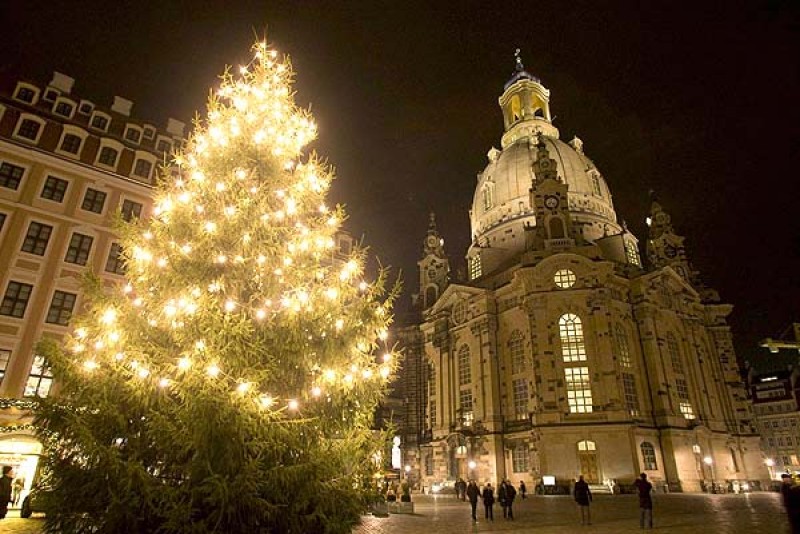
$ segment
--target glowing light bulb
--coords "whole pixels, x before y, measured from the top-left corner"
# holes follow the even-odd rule
[[[235,310],[236,306],[236,302],[230,299],[225,302],[224,307],[225,311],[229,312],[233,312]]]
[[[262,320],[266,317],[266,311],[262,309],[258,309],[255,315],[257,319]]]
[[[167,388],[170,384],[170,380],[167,378],[161,378],[158,383],[159,387],[163,388]]]
[[[360,291],[366,291],[367,287],[368,289],[368,285],[366,282],[362,281],[361,283],[360,281],[359,287],[358,285]]]
[[[109,325],[114,323],[117,317],[117,311],[112,308],[107,308],[103,313],[101,320],[104,324]]]
[[[86,328],[80,327],[82,328],[78,328],[75,332],[75,336],[79,339],[82,339],[86,337],[87,333],[87,332]]]
[[[381,341],[386,340],[388,337],[388,332],[384,329],[383,329],[378,332],[378,336]]]
[[[221,254],[217,256],[215,260],[217,264],[223,264],[227,262],[227,256],[223,255],[225,254]]]
[[[199,340],[195,342],[195,347],[198,351],[202,351],[205,350],[206,346],[205,342],[203,340]]]
[[[138,377],[143,379],[148,377],[150,373],[150,371],[143,367],[138,369],[137,373]]]
[[[336,372],[330,369],[328,369],[325,373],[324,375],[326,380],[330,381],[331,382],[335,380],[336,376]]]
[[[216,379],[219,375],[221,370],[220,369],[216,364],[213,364],[207,368],[207,374],[211,377]]]
[[[386,364],[387,363],[392,359],[392,355],[389,353],[385,353],[383,356],[383,360]]]
[[[274,403],[274,398],[268,395],[261,395],[259,398],[260,403],[262,407],[267,408],[271,407]]]
[[[295,411],[299,409],[299,402],[296,400],[292,399],[291,401],[290,399],[287,405],[288,409],[292,411]]]
[[[250,388],[252,384],[245,382],[243,382],[238,385],[236,389],[239,394],[243,394],[247,392]]]
[[[314,386],[311,391],[312,396],[314,397],[318,397],[321,395],[322,391],[322,389],[318,386]]]
[[[86,360],[83,365],[84,369],[89,372],[91,372],[95,370],[98,366],[97,362],[93,360]]]
[[[387,366],[383,366],[380,368],[380,372],[381,376],[385,379],[388,378],[391,372],[390,368]]]
[[[371,369],[364,369],[362,372],[362,376],[366,379],[367,379],[371,378],[373,373]]]
[[[188,370],[191,366],[191,360],[187,357],[181,357],[178,361],[178,362],[177,366],[179,370],[184,371]]]
[[[342,330],[344,325],[344,320],[342,319],[337,319],[335,323],[335,326],[337,330]]]
[[[133,288],[131,284],[126,284],[123,289],[123,291],[126,295],[127,294],[133,291]]]
[[[216,231],[217,227],[216,223],[209,221],[204,225],[205,231],[209,233],[213,233]]]
[[[124,353],[122,352],[117,352],[114,356],[115,360],[118,361],[122,361],[124,358]]]

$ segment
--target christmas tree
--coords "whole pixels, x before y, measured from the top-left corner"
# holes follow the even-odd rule
[[[374,411],[394,370],[396,357],[386,343],[391,303],[397,288],[386,290],[384,271],[372,283],[364,279],[365,251],[358,247],[345,254],[336,247],[344,212],[324,204],[334,172],[314,155],[302,151],[317,133],[311,115],[294,104],[291,65],[263,42],[255,44],[253,62],[223,76],[220,87],[210,95],[206,119],[197,122],[193,133],[155,188],[152,218],[120,225],[128,284],[110,289],[96,279],[89,284],[90,305],[64,344],[43,343],[41,347],[61,388],[57,399],[43,399],[36,421],[46,448],[48,511],[46,529],[50,532],[159,532],[170,533],[349,532],[360,514],[385,441],[371,429]]]

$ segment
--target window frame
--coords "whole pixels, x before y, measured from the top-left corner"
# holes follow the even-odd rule
[[[22,245],[19,251],[38,256],[45,256],[49,245],[49,241],[52,237],[55,229],[53,225],[48,224],[34,220],[30,220],[28,227],[24,236]],[[35,226],[35,235],[31,233]],[[47,234],[42,238],[43,232]]]
[[[0,348],[0,385],[2,385],[3,380],[12,356],[12,349]]]
[[[9,280],[6,285],[6,289],[0,302],[0,315],[13,318],[24,319],[25,314],[33,292],[34,286],[25,282],[21,282],[16,280]],[[13,295],[9,296],[13,283],[16,287]],[[21,302],[22,307],[21,311],[17,311]],[[20,298],[21,293],[25,294],[24,298]],[[5,301],[11,299],[10,305]],[[9,307],[6,312],[7,305]]]
[[[59,96],[54,102],[51,110],[53,114],[62,117],[69,119],[73,118],[77,110],[77,103],[72,100],[68,98],[63,96]],[[65,114],[59,111],[59,107],[63,105],[68,106],[70,109],[69,113]]]
[[[141,142],[143,138],[143,129],[139,126],[131,123],[127,123],[122,136],[123,141],[137,146],[141,145]],[[129,133],[133,131],[138,133],[137,140],[129,139]]]
[[[30,143],[37,144],[40,140],[46,125],[47,121],[40,117],[27,113],[21,113],[18,119],[13,132],[13,137],[20,140]],[[20,134],[22,127],[27,121],[35,123],[39,126],[34,139]]]
[[[108,132],[112,119],[110,115],[96,109],[95,109],[91,115],[89,122],[89,128],[93,129],[97,131]],[[95,121],[98,117],[105,120],[105,124],[103,128],[95,125]]]
[[[21,165],[5,160],[0,163],[0,187],[13,190],[14,191],[18,191],[28,169]],[[7,166],[11,168],[11,172],[7,175],[2,173],[3,166]],[[22,169],[19,177],[14,176],[16,169]],[[14,182],[12,181],[16,180],[13,188],[7,184]]]
[[[55,152],[74,159],[80,159],[81,153],[89,133],[81,128],[71,125],[63,125],[63,127],[56,150]],[[63,148],[65,142],[68,136],[74,136],[80,139],[81,141],[76,152],[69,151]]]
[[[47,324],[59,326],[68,326],[73,314],[77,301],[78,294],[56,289],[53,293],[44,322]]]
[[[120,212],[123,219],[127,222],[131,222],[134,217],[141,219],[144,208],[144,204],[128,198],[124,198],[120,206]],[[130,205],[130,209],[126,208]]]
[[[63,203],[65,197],[70,184],[69,180],[48,174],[46,177],[40,193],[39,198],[53,202]],[[51,183],[51,179],[56,186],[49,188],[47,185]],[[44,196],[49,189],[51,192],[51,196]],[[63,183],[63,188],[60,187]]]
[[[96,214],[101,214],[104,212],[107,199],[108,199],[108,192],[88,186],[84,192],[83,198],[81,202],[81,210]],[[92,209],[86,208],[87,199],[90,191],[103,195],[99,211]],[[93,195],[95,198],[92,199],[92,206],[96,205],[97,201],[97,195]]]
[[[655,448],[652,443],[645,441],[640,444],[640,450],[642,455],[643,465],[643,471],[658,471],[658,464],[656,455]]]
[[[118,242],[112,242],[109,248],[109,250],[104,268],[104,272],[119,275],[125,275],[126,271],[125,261],[123,255],[123,250],[121,244]],[[109,269],[109,265],[114,268]],[[115,250],[117,254],[114,254]]]
[[[571,313],[564,313],[559,318],[559,337],[561,345],[562,361],[566,363],[583,362],[588,360],[585,342],[585,337],[581,319],[578,315]]]
[[[41,89],[34,85],[24,82],[18,82],[15,88],[13,96],[14,100],[30,105],[36,105],[38,101],[41,94]],[[26,90],[30,90],[33,94],[31,101],[26,100],[19,97],[19,94],[22,89]]]
[[[94,242],[94,236],[74,231],[71,236],[63,262],[67,263],[84,266],[86,265],[91,257],[91,253]]]
[[[53,382],[52,370],[44,357],[38,354],[35,354],[28,374],[23,395],[24,398],[39,397],[44,398],[48,396],[52,388]],[[33,394],[29,394],[29,389],[34,382],[35,379],[35,386],[33,389]],[[39,373],[33,371],[38,368]],[[44,388],[44,395],[40,394]]]
[[[584,414],[593,412],[593,398],[591,386],[591,375],[588,367],[568,367],[564,369],[565,373],[565,385],[567,393],[567,399],[570,413],[575,414]]]

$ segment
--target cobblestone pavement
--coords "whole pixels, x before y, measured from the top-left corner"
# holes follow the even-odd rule
[[[577,508],[570,497],[547,497],[537,496],[515,501],[514,511],[516,519],[508,522],[502,518],[502,509],[495,505],[495,522],[487,522],[482,519],[482,510],[479,502],[479,523],[473,524],[470,519],[469,506],[449,495],[436,497],[415,495],[415,515],[394,514],[386,518],[365,516],[361,525],[354,530],[354,534],[460,534],[474,532],[501,532],[505,534],[563,534],[584,532],[588,534],[620,534],[638,532],[638,499],[631,495],[609,496],[597,495],[592,506],[592,526],[581,527]],[[654,499],[654,531],[667,533],[688,534],[712,533],[717,534],[790,534],[778,493],[753,493],[745,495],[705,495],[683,494],[657,495]],[[0,521],[0,533],[25,534],[40,534],[43,522],[42,518],[20,519],[17,511],[12,511],[6,519]]]
[[[502,509],[496,504],[494,508],[495,522],[485,522],[480,501],[477,525],[471,522],[468,503],[462,503],[450,495],[435,496],[415,496],[415,515],[392,515],[388,518],[364,517],[362,524],[354,530],[354,534],[410,534],[419,533],[450,534],[476,532],[502,532],[506,534],[563,534],[584,532],[588,534],[611,534],[640,532],[638,521],[638,498],[633,495],[596,495],[591,508],[592,525],[581,527],[578,508],[569,496],[538,496],[515,500],[514,511],[515,521],[507,521],[502,518]],[[655,495],[654,500],[654,531],[681,534],[713,533],[718,534],[790,534],[779,493],[752,493],[744,495],[705,495],[685,494]]]

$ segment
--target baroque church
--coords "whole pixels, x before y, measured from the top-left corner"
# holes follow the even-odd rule
[[[468,281],[451,281],[449,263],[433,215],[424,240],[415,305],[420,314],[414,324],[397,330],[406,354],[405,374],[398,387],[407,408],[402,431],[405,465],[413,466],[411,474],[425,489],[460,478],[495,483],[504,478],[534,486],[566,487],[581,474],[592,484],[630,484],[642,471],[659,487],[673,491],[703,491],[717,485],[753,486],[769,479],[726,319],[733,308],[701,283],[666,210],[653,200],[643,260],[637,238],[619,221],[608,184],[577,138],[564,143],[552,121],[549,90],[525,69],[517,55],[516,68],[499,99],[504,125],[500,148],[488,151],[488,164],[478,178],[470,215],[472,241],[466,253]]]

